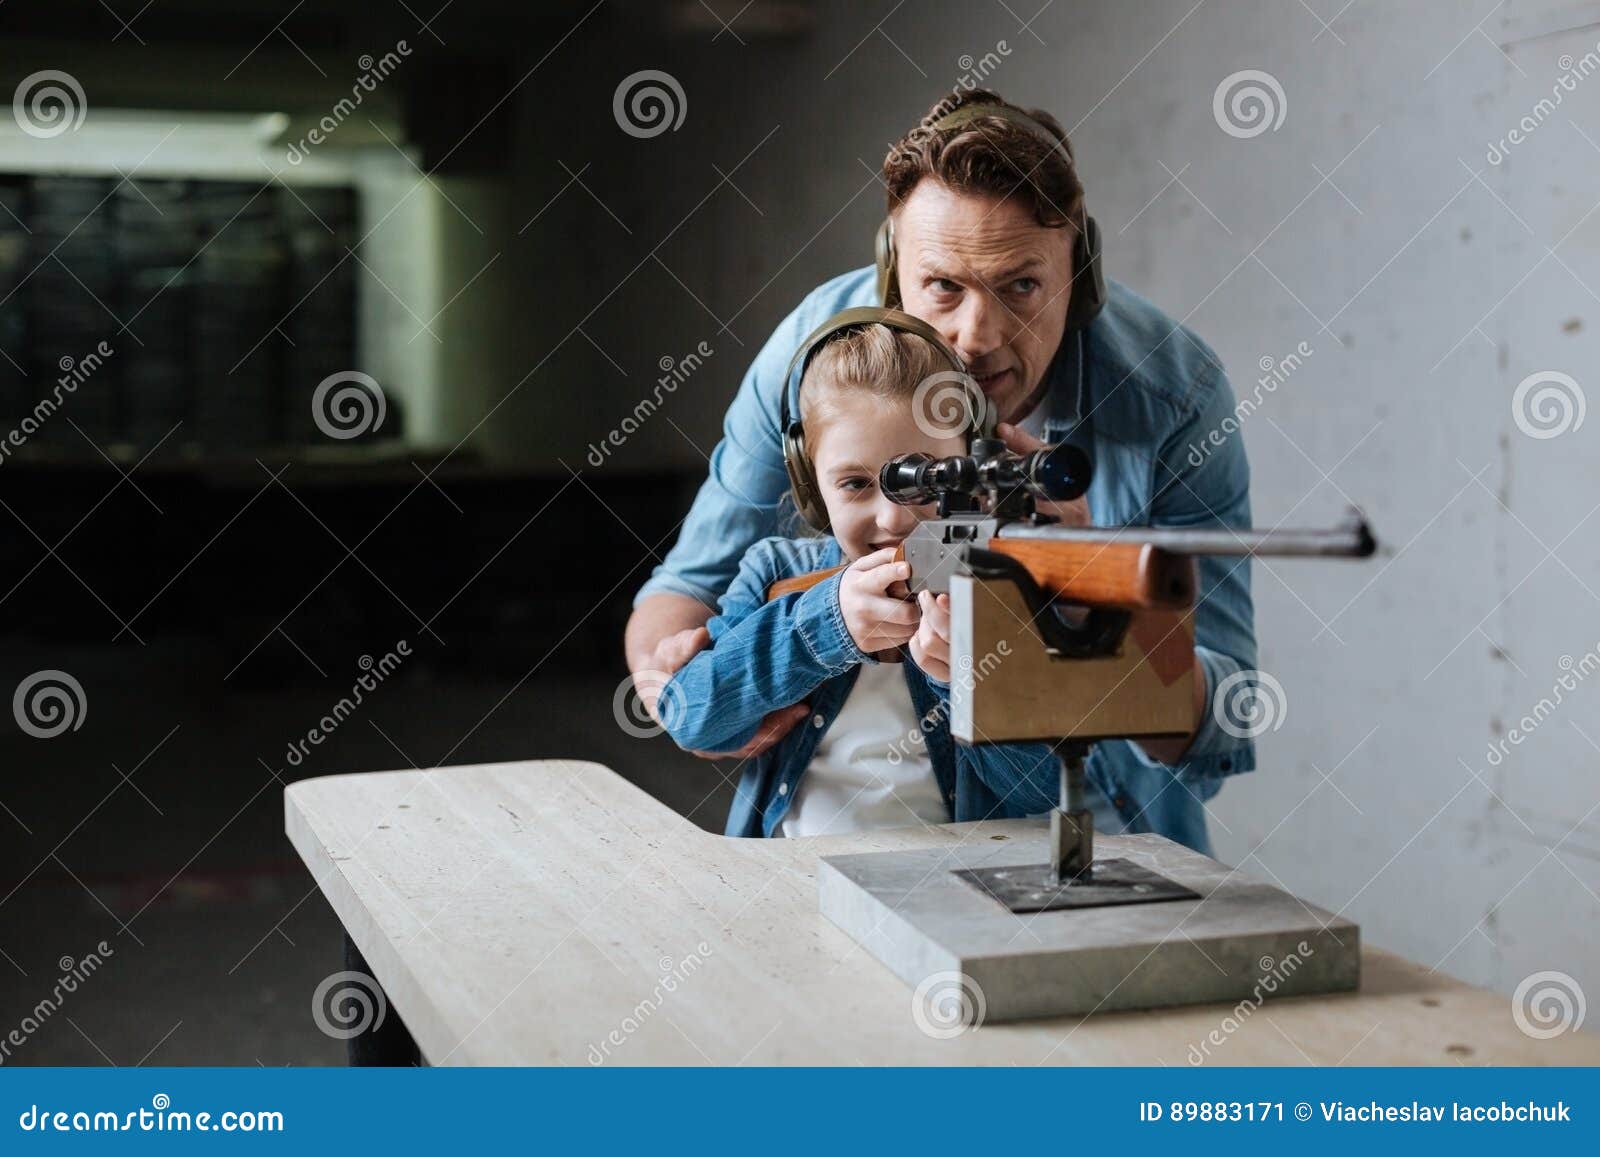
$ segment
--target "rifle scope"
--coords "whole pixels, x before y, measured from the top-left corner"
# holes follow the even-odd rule
[[[920,451],[899,455],[886,462],[880,470],[879,487],[892,502],[904,505],[925,505],[945,494],[1000,497],[1022,492],[1047,501],[1071,501],[1086,492],[1093,472],[1090,457],[1076,445],[1063,443],[1020,454],[1008,449],[997,439],[976,439],[971,454],[936,458]]]

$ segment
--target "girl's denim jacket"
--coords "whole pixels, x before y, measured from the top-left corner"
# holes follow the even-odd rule
[[[727,836],[773,836],[788,808],[815,751],[853,687],[860,664],[877,661],[860,650],[846,628],[839,601],[839,574],[807,590],[766,601],[766,591],[774,581],[841,564],[842,552],[833,537],[797,539],[771,538],[759,541],[745,554],[737,576],[720,602],[720,613],[707,623],[714,644],[681,668],[662,690],[657,709],[674,740],[687,750],[734,750],[751,740],[766,713],[805,699],[812,712],[766,753],[746,762],[726,826]],[[951,821],[1022,817],[1046,812],[1057,802],[1060,762],[1047,743],[968,746],[955,744],[948,730],[949,686],[925,673],[908,659],[901,664],[918,723],[898,745],[906,758],[925,745]],[[1156,831],[1207,851],[1203,811],[1189,791],[1150,791],[1118,780],[1112,760],[1090,756],[1085,774],[1113,805],[1132,831]],[[1125,745],[1118,742],[1096,744],[1096,750]]]

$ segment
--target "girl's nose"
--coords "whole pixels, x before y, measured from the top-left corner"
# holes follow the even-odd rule
[[[903,538],[913,530],[918,520],[915,510],[910,507],[891,502],[886,499],[880,499],[878,512],[876,521],[881,531],[887,536]]]

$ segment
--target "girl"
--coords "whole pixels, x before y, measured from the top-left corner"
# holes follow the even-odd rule
[[[950,357],[921,334],[877,322],[845,328],[822,340],[803,366],[798,409],[810,479],[797,504],[832,531],[825,537],[764,539],[750,548],[708,628],[713,642],[678,670],[657,699],[658,716],[681,747],[730,751],[748,742],[766,714],[806,699],[811,714],[773,747],[745,765],[725,832],[733,836],[806,836],[864,829],[1030,815],[1050,809],[1058,788],[1058,762],[1045,744],[956,746],[948,731],[950,664],[948,595],[903,597],[909,566],[894,560],[895,550],[932,507],[912,508],[890,502],[878,489],[878,470],[893,455],[919,450],[940,457],[967,452],[965,437],[917,419],[913,403],[920,384],[950,367]],[[841,565],[846,569],[809,589],[768,601],[765,592],[777,580]]]

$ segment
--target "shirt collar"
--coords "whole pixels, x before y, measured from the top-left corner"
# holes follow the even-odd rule
[[[1085,410],[1084,349],[1084,332],[1080,329],[1066,332],[1048,371],[1049,388],[1042,403],[1047,429],[1069,430],[1076,426]]]

